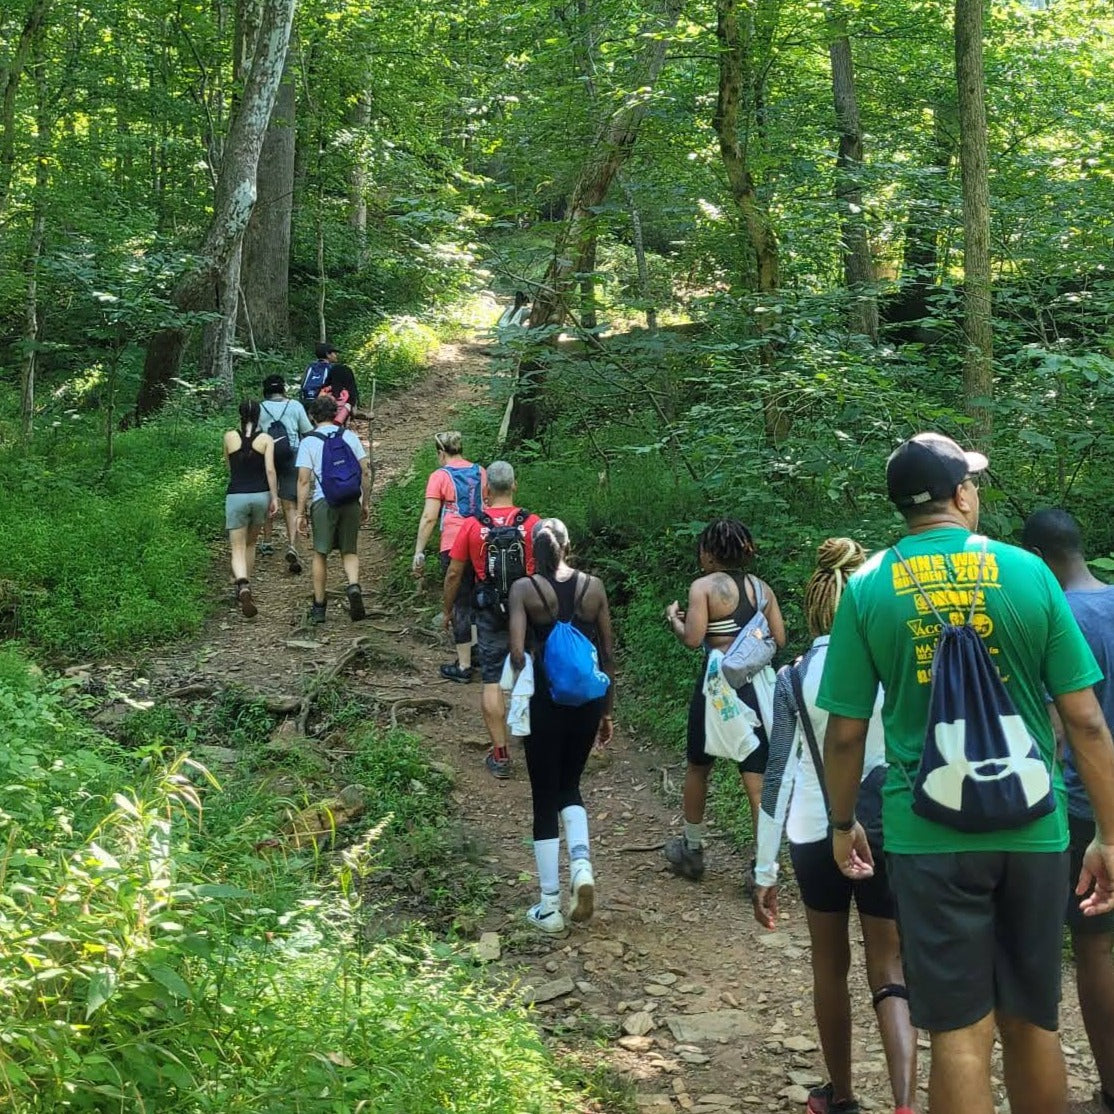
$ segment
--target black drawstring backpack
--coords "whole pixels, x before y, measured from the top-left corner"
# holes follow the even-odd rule
[[[939,612],[910,566],[894,546],[893,551],[941,626],[932,662],[930,705],[923,751],[915,780],[910,780],[915,815],[970,834],[1017,828],[1053,812],[1055,805],[1051,774],[1038,746],[1008,694],[983,641],[972,623],[983,580],[987,551],[984,539],[968,617],[963,625],[950,624]]]

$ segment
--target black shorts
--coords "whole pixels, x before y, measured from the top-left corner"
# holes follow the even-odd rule
[[[1066,896],[1068,853],[1064,852],[967,852],[910,855],[890,853],[887,857],[889,877],[896,902],[903,960],[913,1025],[931,1031],[949,1031],[969,1026],[997,1009],[1045,1030],[1056,1031],[1061,988],[1062,912]]]
[[[801,844],[789,842],[790,856],[804,905],[817,913],[848,913],[853,899],[861,915],[894,920],[895,906],[888,879],[882,848],[872,845],[875,867],[873,877],[860,881],[852,881],[841,873],[834,860],[830,833],[824,840]]]
[[[686,756],[689,763],[696,766],[710,766],[716,759],[705,752],[705,698],[703,693],[704,669],[699,673],[689,708]],[[769,750],[768,740],[764,727],[760,725],[754,729],[760,744],[739,766],[740,771],[746,773],[764,773],[767,765]],[[757,699],[753,684],[749,684],[736,691],[740,699],[758,715]]]
[[[509,629],[506,617],[496,608],[478,608],[474,609],[477,634],[477,648],[482,681],[486,684],[496,684],[500,681],[505,661],[509,651]]]
[[[1068,892],[1065,910],[1065,922],[1073,933],[1091,935],[1114,933],[1114,911],[1096,916],[1085,916],[1079,906],[1081,899],[1074,891],[1079,879],[1084,854],[1096,834],[1094,821],[1068,815],[1070,836],[1069,849]]]

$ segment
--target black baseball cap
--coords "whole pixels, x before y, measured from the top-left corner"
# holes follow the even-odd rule
[[[886,472],[888,494],[891,501],[900,508],[908,508],[949,497],[964,480],[987,469],[989,462],[983,454],[964,450],[953,440],[939,433],[925,432],[914,436],[898,447],[888,458]]]

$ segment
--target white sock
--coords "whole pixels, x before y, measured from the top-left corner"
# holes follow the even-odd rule
[[[706,826],[704,823],[694,824],[685,821],[684,826],[684,836],[687,847],[691,850],[697,850],[702,848],[706,831]]]
[[[563,808],[560,813],[563,824],[570,862],[580,859],[588,860],[590,855],[588,819],[585,807],[578,805],[574,805]]]
[[[560,845],[560,838],[554,838],[545,840],[535,840],[533,845],[540,886],[543,897],[560,893],[559,867]]]

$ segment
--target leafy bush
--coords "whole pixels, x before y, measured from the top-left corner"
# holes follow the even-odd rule
[[[369,383],[373,376],[380,389],[397,389],[410,385],[424,373],[430,357],[439,344],[438,334],[432,327],[411,316],[391,317],[374,325],[358,325],[350,331],[353,363],[359,371],[361,382]]]

